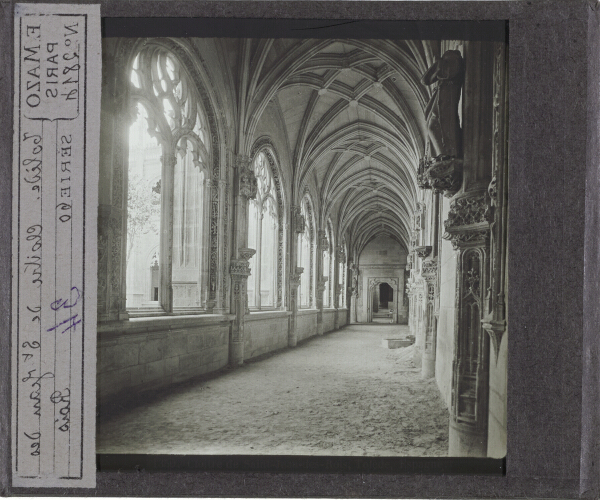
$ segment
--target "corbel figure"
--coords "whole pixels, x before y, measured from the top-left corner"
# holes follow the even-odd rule
[[[245,156],[240,156],[236,159],[238,175],[238,194],[248,199],[255,199],[257,194],[258,186],[256,177],[254,171],[249,166],[249,158]]]
[[[304,217],[301,213],[300,207],[297,206],[292,207],[293,218],[294,232],[297,233],[304,233],[306,224]]]
[[[425,111],[428,129],[428,136],[426,149],[429,153],[420,162],[417,176],[419,187],[426,189],[430,188],[437,192],[442,192],[447,196],[452,196],[460,189],[462,178],[462,133],[459,120],[458,109],[464,77],[464,61],[459,50],[448,50],[424,74],[420,82],[427,86],[437,84]]]

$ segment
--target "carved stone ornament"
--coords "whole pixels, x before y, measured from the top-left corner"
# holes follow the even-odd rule
[[[247,278],[251,274],[249,264],[247,260],[243,259],[237,259],[231,261],[230,268],[230,272],[231,276],[234,281],[239,280],[243,278]]]
[[[306,222],[304,217],[301,213],[300,211],[300,207],[295,206],[297,207],[293,207],[294,223],[294,231],[297,233],[304,233],[306,226]]]
[[[490,224],[493,219],[493,211],[488,197],[485,193],[477,196],[461,198],[453,201],[450,207],[448,218],[444,223],[445,231],[443,238],[452,242],[454,248],[470,246],[477,246],[485,244],[489,238],[489,230]]]
[[[318,230],[318,247],[320,251],[329,251],[329,242],[327,236],[326,231],[322,230]]]
[[[324,292],[325,288],[326,288],[326,284],[328,280],[328,277],[324,276],[326,277],[322,277],[318,280],[317,287],[317,292],[320,293]]]
[[[415,246],[415,251],[418,257],[422,259],[426,258],[430,255],[432,250],[432,246],[417,246],[416,248]]]
[[[336,253],[336,258],[338,262],[344,262],[346,261],[346,257],[345,250],[343,246],[338,246]]]
[[[240,259],[247,261],[249,261],[256,252],[256,250],[255,249],[247,248],[241,248],[240,247],[239,252]]]
[[[337,284],[336,287],[336,294],[339,295],[343,292],[344,286],[343,288],[343,284]]]
[[[243,167],[239,169],[238,178],[239,185],[238,186],[238,191],[240,195],[245,197],[248,199],[252,199],[256,198],[258,187],[257,179],[253,170],[247,167]]]
[[[435,193],[443,193],[446,197],[450,197],[457,193],[460,188],[462,183],[463,163],[461,159],[449,157],[439,157],[433,159],[428,162],[429,165],[425,174],[428,184]]]
[[[301,267],[296,267],[294,273],[290,274],[289,280],[290,282],[290,286],[292,287],[296,287],[300,285],[301,281],[301,276],[305,268]]]

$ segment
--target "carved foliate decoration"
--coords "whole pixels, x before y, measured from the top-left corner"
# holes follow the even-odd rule
[[[251,273],[248,261],[244,259],[235,259],[231,261],[230,268],[230,275],[234,281],[249,277]]]
[[[328,277],[326,276],[324,276],[320,278],[317,283],[317,293],[320,295],[325,291],[326,285],[328,281]]]
[[[431,254],[432,248],[432,246],[418,246],[416,247],[415,248],[415,252],[419,258],[423,259],[427,257]]]
[[[247,248],[239,248],[238,252],[240,259],[244,260],[248,262],[254,255],[257,251],[255,249]]]
[[[450,207],[448,218],[444,223],[445,231],[443,238],[451,241],[455,249],[460,247],[484,245],[489,239],[489,228],[493,216],[493,212],[487,194],[476,195],[478,196],[464,197],[453,201]]]
[[[243,167],[238,170],[238,193],[248,199],[255,199],[257,194],[258,188],[258,183],[257,179],[253,170],[247,167]]]
[[[445,197],[450,197],[457,193],[460,188],[462,183],[463,167],[463,161],[456,158],[450,158],[431,162],[431,165],[428,169],[426,174],[429,184],[435,193],[443,193]]]
[[[491,200],[495,201],[497,197],[497,180],[496,175],[494,175],[488,187],[488,194]]]
[[[412,253],[411,253],[407,255],[407,259],[406,270],[412,270],[413,268],[413,262],[414,258]]]
[[[446,229],[454,227],[458,227],[483,223],[489,223],[492,215],[491,208],[487,198],[484,194],[473,197],[464,197],[453,201],[450,207],[448,218],[444,223]]]
[[[435,291],[435,285],[432,283],[428,283],[427,287],[428,297],[428,301],[433,302],[435,299],[436,294]]]
[[[427,280],[433,278],[437,278],[438,264],[436,260],[427,260],[422,262],[421,275]]]

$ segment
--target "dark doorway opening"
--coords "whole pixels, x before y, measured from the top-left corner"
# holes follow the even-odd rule
[[[379,286],[379,309],[388,309],[390,303],[393,304],[393,288],[389,284],[385,283],[381,283]]]

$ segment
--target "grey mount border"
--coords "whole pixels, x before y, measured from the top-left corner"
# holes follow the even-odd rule
[[[600,381],[598,326],[600,322],[600,136],[600,13],[583,0],[554,0],[458,2],[288,2],[280,1],[184,2],[103,0],[102,16],[119,17],[135,16],[419,20],[509,20],[509,156],[510,168],[509,263],[508,457],[505,477],[454,475],[315,474],[216,472],[98,472],[96,490],[37,489],[13,489],[10,485],[10,330],[11,228],[12,73],[12,31],[14,2],[0,2],[0,65],[2,69],[0,110],[4,126],[0,128],[0,227],[5,228],[0,244],[0,356],[0,492],[4,495],[131,496],[330,497],[579,498],[597,498],[600,494],[600,416],[598,408]]]

